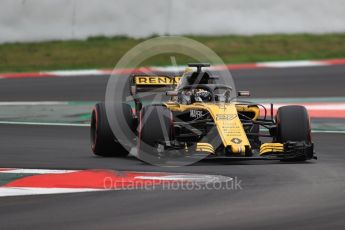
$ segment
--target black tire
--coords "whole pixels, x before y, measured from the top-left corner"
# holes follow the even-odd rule
[[[91,122],[90,136],[91,140],[91,148],[94,154],[99,156],[108,157],[110,156],[123,157],[128,155],[128,151],[117,141],[110,127],[106,113],[105,104],[103,103],[97,103],[92,111]],[[131,107],[127,104],[123,104],[122,108],[127,124],[131,127],[133,118],[132,111]]]
[[[308,113],[307,109],[303,106],[283,106],[278,109],[276,117],[277,125],[277,134],[276,138],[278,142],[283,143],[291,141],[292,142],[304,142],[307,144],[311,144],[311,133],[310,122]],[[309,157],[305,156],[305,157],[296,158],[292,160],[302,161],[307,159]]]
[[[139,127],[138,148],[140,153],[144,152],[153,154],[157,154],[156,149],[159,142],[165,141],[169,141],[173,139],[173,134],[174,130],[173,129],[172,112],[164,106],[158,105],[150,105],[142,108],[140,114],[139,123]]]

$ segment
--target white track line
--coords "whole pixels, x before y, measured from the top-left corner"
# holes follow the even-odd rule
[[[68,105],[69,103],[70,102],[53,101],[14,101],[12,102],[0,102],[0,106],[4,106],[13,105],[17,106],[20,105]]]
[[[311,102],[293,102],[289,103],[274,103],[274,107],[275,109],[279,108],[283,106],[295,104],[296,105],[301,105],[305,106],[308,110],[324,110],[322,111],[329,110],[345,110],[345,103],[343,102],[324,102],[319,103]],[[268,103],[262,103],[263,106],[267,108],[270,108],[270,104]]]
[[[29,125],[46,126],[67,126],[84,127],[90,127],[90,124],[72,123],[60,123],[42,122],[29,122],[11,121],[0,121],[0,124],[20,125]]]
[[[281,68],[304,67],[326,66],[339,65],[345,65],[345,59],[339,59],[335,60],[332,59],[328,60],[301,60],[283,61],[263,62],[251,63],[235,64],[216,66],[210,68],[222,70],[231,69],[232,65],[237,68],[247,69],[249,65],[254,67],[250,68]],[[98,69],[82,69],[80,70],[64,70],[48,71],[32,73],[26,73],[31,75],[28,77],[78,77],[91,76],[108,75],[113,71],[109,69],[108,70]],[[152,72],[156,71],[171,72],[180,72],[185,70],[186,66],[166,66],[160,67],[154,66],[152,67],[146,67],[145,69]],[[25,73],[18,74],[18,73],[9,74],[3,73],[5,74],[0,74],[0,79],[20,78],[25,77]],[[135,69],[132,69],[133,72]]]
[[[262,62],[256,63],[258,67],[275,68],[283,68],[300,67],[304,67],[325,66],[329,66],[330,64],[320,61],[308,61],[301,60],[303,61],[284,61],[266,62]]]
[[[20,169],[12,168],[14,169],[8,168],[6,168],[2,171],[0,167],[0,173],[5,173],[22,174],[59,174],[70,173],[80,171],[78,170],[60,170],[42,169]]]
[[[105,71],[95,69],[91,69],[87,70],[88,69],[84,70],[66,70],[54,71],[42,72],[46,74],[53,75],[63,77],[73,77],[82,76],[99,75],[107,75],[103,72]]]
[[[207,175],[189,174],[175,174],[177,175],[157,176],[137,176],[134,178],[138,179],[151,180],[170,181],[188,181],[204,183],[226,182],[233,181],[233,178],[225,176],[215,175]]]
[[[338,134],[345,134],[345,131],[337,130],[312,130],[312,133],[323,133]]]
[[[16,187],[1,187],[0,190],[0,197],[15,196],[36,195],[56,194],[69,193],[92,192],[99,191],[105,191],[105,189],[100,189],[80,188],[46,188]]]

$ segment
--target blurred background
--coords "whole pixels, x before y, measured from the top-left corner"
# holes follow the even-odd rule
[[[88,1],[80,0],[2,0],[0,12],[0,42],[61,40],[70,39],[84,39],[94,36],[126,36],[140,38],[156,35],[211,35],[215,36],[232,34],[239,35],[249,35],[282,33],[286,34],[297,33],[308,33],[317,34],[341,32],[345,32],[345,10],[344,1],[340,0],[325,1],[319,0],[291,0],[287,1],[275,0],[144,0],[140,1],[134,0],[92,0]]]
[[[173,0],[92,0],[88,1],[80,0],[2,0],[0,11],[0,72],[10,72],[40,70],[71,69],[100,68],[112,68],[122,55],[128,50],[145,39],[150,37],[166,35],[180,35],[192,37],[213,49],[228,63],[255,62],[260,61],[310,59],[324,59],[345,57],[345,4],[343,0],[324,1],[320,0]],[[145,65],[169,65],[168,60],[157,58]],[[182,57],[182,64],[186,64]]]

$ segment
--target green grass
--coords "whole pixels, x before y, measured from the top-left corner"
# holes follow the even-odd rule
[[[72,69],[106,68],[113,68],[119,59],[130,49],[146,39],[135,39],[124,37],[115,37],[111,38],[99,37],[95,37],[82,41],[59,41],[36,43],[18,43],[4,44],[0,45],[0,72],[15,72],[49,70]],[[295,35],[271,35],[249,36],[187,36],[198,41],[199,41],[213,50],[222,58],[225,63],[240,63],[264,61],[291,60],[321,59],[336,58],[345,58],[345,34],[332,34],[320,35],[299,34]],[[171,65],[170,55],[162,55],[150,59],[144,62],[143,65]],[[187,57],[176,55],[177,64],[181,65],[193,61]]]

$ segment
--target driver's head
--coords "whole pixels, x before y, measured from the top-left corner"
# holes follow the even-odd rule
[[[210,102],[212,100],[212,96],[210,92],[206,90],[200,89],[196,89],[194,93],[195,101],[198,102]]]

